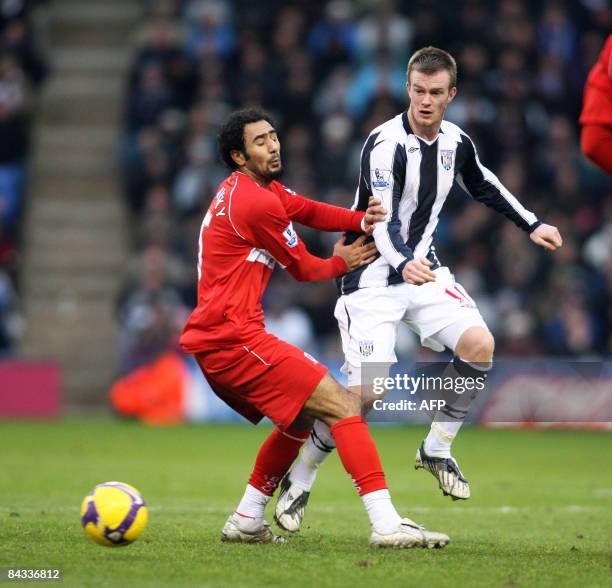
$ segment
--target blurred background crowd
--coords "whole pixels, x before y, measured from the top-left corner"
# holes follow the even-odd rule
[[[612,182],[582,159],[578,146],[578,120],[584,82],[612,24],[611,11],[604,2],[526,2],[521,0],[399,3],[392,1],[267,2],[265,11],[256,3],[224,0],[148,1],[147,20],[140,32],[124,108],[125,148],[122,156],[126,199],[134,219],[134,254],[119,309],[123,331],[123,369],[131,368],[166,346],[196,302],[195,257],[201,218],[220,181],[227,175],[216,153],[216,133],[223,120],[236,106],[261,105],[270,111],[279,127],[285,171],[281,181],[293,190],[333,204],[351,207],[358,176],[359,150],[371,129],[405,109],[405,69],[411,51],[426,45],[443,47],[457,57],[459,93],[446,116],[473,136],[483,160],[518,197],[542,219],[561,228],[565,247],[554,255],[543,252],[509,222],[470,199],[457,187],[447,202],[436,236],[440,258],[474,297],[497,340],[497,354],[612,354]],[[268,329],[331,362],[340,358],[339,339],[333,313],[336,296],[333,283],[298,284],[278,270],[264,298]],[[336,237],[299,228],[310,250],[327,258]],[[404,331],[400,337],[402,353],[415,353],[415,339]]]
[[[14,351],[21,334],[23,325],[17,300],[17,293],[20,230],[24,201],[27,191],[27,172],[30,153],[30,128],[37,94],[47,75],[48,71],[41,35],[32,16],[35,9],[47,0],[2,0],[0,4],[0,357]]]
[[[612,181],[588,163],[579,152],[579,116],[585,79],[612,27],[612,11],[606,0],[396,2],[392,0],[271,1],[255,3],[244,0],[143,0],[143,21],[137,37],[121,116],[124,136],[120,157],[125,203],[131,217],[132,254],[117,302],[117,319],[121,326],[119,371],[123,374],[172,346],[196,300],[196,258],[198,234],[204,210],[227,173],[216,153],[216,135],[221,122],[237,107],[260,104],[273,115],[280,133],[285,171],[281,182],[306,196],[349,208],[353,201],[361,146],[371,129],[405,109],[405,69],[412,51],[432,44],[450,51],[458,61],[458,94],[446,115],[474,138],[482,160],[522,202],[546,222],[559,226],[565,246],[552,256],[534,245],[515,226],[455,188],[445,206],[435,238],[439,256],[471,294],[497,339],[497,356],[529,354],[587,355],[612,353]],[[8,8],[32,3],[3,0],[0,7],[0,351],[10,346],[11,330],[19,330],[11,274],[28,153],[28,90],[44,82],[46,65],[31,38],[26,9],[10,12]],[[342,356],[333,310],[337,296],[334,283],[298,284],[277,270],[264,299],[268,329],[333,364]],[[337,237],[297,227],[312,253],[328,258]],[[418,353],[417,341],[406,329],[399,338],[402,354]]]

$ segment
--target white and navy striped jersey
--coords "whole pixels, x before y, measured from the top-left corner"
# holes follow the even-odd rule
[[[401,273],[405,264],[415,257],[427,257],[433,264],[433,269],[440,266],[432,243],[440,212],[455,181],[476,200],[502,213],[525,231],[531,231],[540,224],[536,216],[525,208],[501,183],[493,173],[480,163],[473,141],[459,127],[444,120],[437,138],[430,142],[416,136],[410,128],[405,111],[374,129],[366,141],[361,153],[360,175],[353,209],[366,211],[370,194],[377,197],[388,212],[387,220],[376,224],[373,235],[379,254],[375,261],[338,279],[339,294],[348,294],[360,288],[387,286],[403,282]],[[358,235],[349,233],[346,243],[351,243]]]

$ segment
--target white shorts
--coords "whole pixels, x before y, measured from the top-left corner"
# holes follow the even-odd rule
[[[453,352],[464,331],[473,326],[487,327],[474,301],[460,284],[456,283],[449,269],[443,266],[435,270],[436,281],[417,286],[405,283],[386,287],[364,288],[339,298],[335,308],[335,314],[341,333],[345,364],[342,371],[349,376],[349,386],[359,385],[361,378],[361,366],[362,362],[393,363],[397,361],[395,349],[397,327],[402,320],[420,337],[422,344],[436,351],[443,351],[446,346]]]

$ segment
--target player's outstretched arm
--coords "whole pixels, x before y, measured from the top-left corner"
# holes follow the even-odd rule
[[[462,140],[457,151],[457,181],[474,199],[503,214],[520,228],[531,233],[540,223],[535,214],[524,207],[520,202],[500,181],[497,176],[482,164],[479,159],[473,141],[466,135],[462,134]]]
[[[367,212],[350,210],[345,208],[316,201],[290,191],[277,182],[273,190],[280,196],[287,214],[291,220],[315,229],[330,232],[351,232],[372,234],[374,223],[384,221],[386,217],[386,210],[382,207],[379,199],[371,199]]]
[[[533,242],[549,250],[554,251],[562,246],[562,238],[559,231],[555,226],[545,224],[541,224],[530,233],[530,237]]]
[[[337,242],[332,258],[323,259],[311,254],[294,229],[285,209],[279,200],[268,191],[261,190],[258,198],[254,200],[247,213],[243,211],[243,216],[232,220],[241,236],[256,248],[265,250],[298,281],[317,281],[335,278],[353,269],[371,261],[376,255],[375,244],[364,245],[366,235],[362,236],[349,246]]]
[[[377,254],[375,243],[364,244],[366,236],[362,235],[350,245],[345,245],[345,236],[341,237],[335,244],[332,257],[325,260],[317,257],[309,253],[301,242],[299,255],[294,258],[293,262],[286,267],[287,271],[298,281],[318,281],[338,276],[358,268],[373,261]],[[330,270],[337,272],[332,275],[329,274]]]

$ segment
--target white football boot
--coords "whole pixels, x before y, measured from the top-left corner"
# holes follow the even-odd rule
[[[225,524],[222,531],[221,540],[225,542],[244,543],[286,543],[286,538],[274,535],[268,523],[264,519],[260,525],[253,529],[249,529],[244,526],[236,515],[232,513]]]
[[[276,505],[274,519],[279,526],[285,531],[293,533],[299,531],[303,521],[306,506],[311,493],[298,488],[290,482],[288,474],[281,480],[279,497]]]
[[[451,457],[449,458],[444,458],[429,456],[424,451],[424,441],[417,451],[416,456],[415,469],[426,469],[435,477],[438,482],[439,486],[445,496],[450,496],[454,500],[466,500],[470,498],[470,489],[469,484],[463,475],[455,459]]]
[[[397,528],[390,533],[384,534],[372,531],[369,542],[371,547],[403,549],[410,548],[443,548],[449,543],[450,539],[446,534],[427,530],[410,519],[403,518]]]

